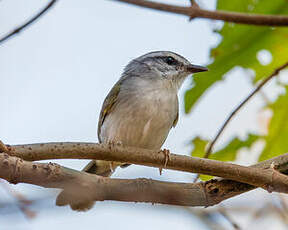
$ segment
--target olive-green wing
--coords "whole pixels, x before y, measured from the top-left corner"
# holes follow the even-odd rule
[[[104,121],[108,114],[112,111],[115,104],[117,100],[118,94],[119,94],[121,85],[120,82],[117,82],[106,97],[103,103],[99,118],[98,125],[98,138],[101,143],[100,133],[101,131],[101,126],[103,125]]]

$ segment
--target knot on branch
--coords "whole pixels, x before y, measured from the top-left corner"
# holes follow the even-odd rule
[[[53,179],[57,180],[60,174],[61,174],[60,170],[61,170],[60,168],[61,166],[55,163],[49,162],[48,164],[44,164],[43,167],[43,169],[46,174],[48,179]],[[34,169],[37,169],[37,165],[32,165],[33,170]]]
[[[253,186],[248,184],[236,182],[236,181],[224,179],[211,179],[211,180],[203,182],[204,191],[206,196],[206,200],[207,206],[210,206],[215,205],[219,203],[224,200],[242,193],[242,191],[248,191],[256,187]]]
[[[216,204],[220,202],[221,200],[222,199],[218,199],[222,197],[223,191],[221,191],[221,187],[219,187],[217,183],[214,183],[218,180],[214,179],[211,179],[211,180],[203,182],[203,186],[205,194],[207,206],[211,206]]]
[[[151,179],[143,178],[137,178],[135,181],[136,186],[138,191],[143,191],[147,190],[147,186],[153,185],[151,184],[153,183]]]
[[[4,178],[8,181],[13,184],[17,184],[21,175],[21,170],[23,162],[23,160],[19,158],[9,156],[7,153],[3,153],[2,155],[1,153],[1,168],[2,170],[7,172],[7,178]]]
[[[196,18],[198,17],[197,9],[198,10],[201,8],[197,5],[199,4],[193,3],[195,4],[191,5],[189,9],[190,9],[189,12],[189,21],[191,21]]]
[[[288,191],[288,176],[284,174],[283,174],[275,169],[276,167],[273,161],[270,166],[270,168],[266,169],[263,170],[267,171],[270,175],[270,183],[267,183],[262,186],[262,187],[270,193],[274,192],[278,192],[287,193]]]
[[[10,183],[15,184],[17,184],[21,175],[20,171],[21,173],[21,171],[23,160],[19,158],[16,158],[15,163],[16,164],[11,164],[11,166],[13,169],[10,180]]]

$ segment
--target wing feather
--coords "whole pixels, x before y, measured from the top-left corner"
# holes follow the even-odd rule
[[[120,91],[121,83],[119,82],[117,82],[110,91],[106,97],[103,103],[99,118],[98,125],[98,138],[100,143],[101,143],[101,139],[100,137],[101,132],[101,128],[105,120],[105,119],[113,109],[115,104],[117,100],[118,95]]]

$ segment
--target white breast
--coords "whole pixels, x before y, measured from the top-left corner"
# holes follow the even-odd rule
[[[165,87],[159,88],[155,87],[155,88],[138,92],[134,90],[126,91],[121,92],[120,99],[115,106],[110,114],[106,117],[102,126],[100,136],[102,141],[107,143],[112,141],[114,142],[121,141],[123,145],[151,149],[160,149],[166,139],[176,117],[178,112],[178,104],[177,91]]]

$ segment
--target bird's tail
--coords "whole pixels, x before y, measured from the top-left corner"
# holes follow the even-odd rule
[[[106,161],[96,160],[91,160],[82,171],[93,174],[100,175],[98,176],[110,177],[113,173],[117,166],[121,165],[118,163]],[[59,206],[64,206],[68,204],[69,204],[72,209],[78,211],[86,211],[92,208],[94,204],[94,201],[81,201],[77,203],[64,189],[58,196],[56,200],[56,205]]]
[[[84,167],[82,171],[89,173],[94,174],[105,177],[110,177],[113,173],[117,166],[119,166],[120,165],[114,162],[98,160],[92,160]]]

